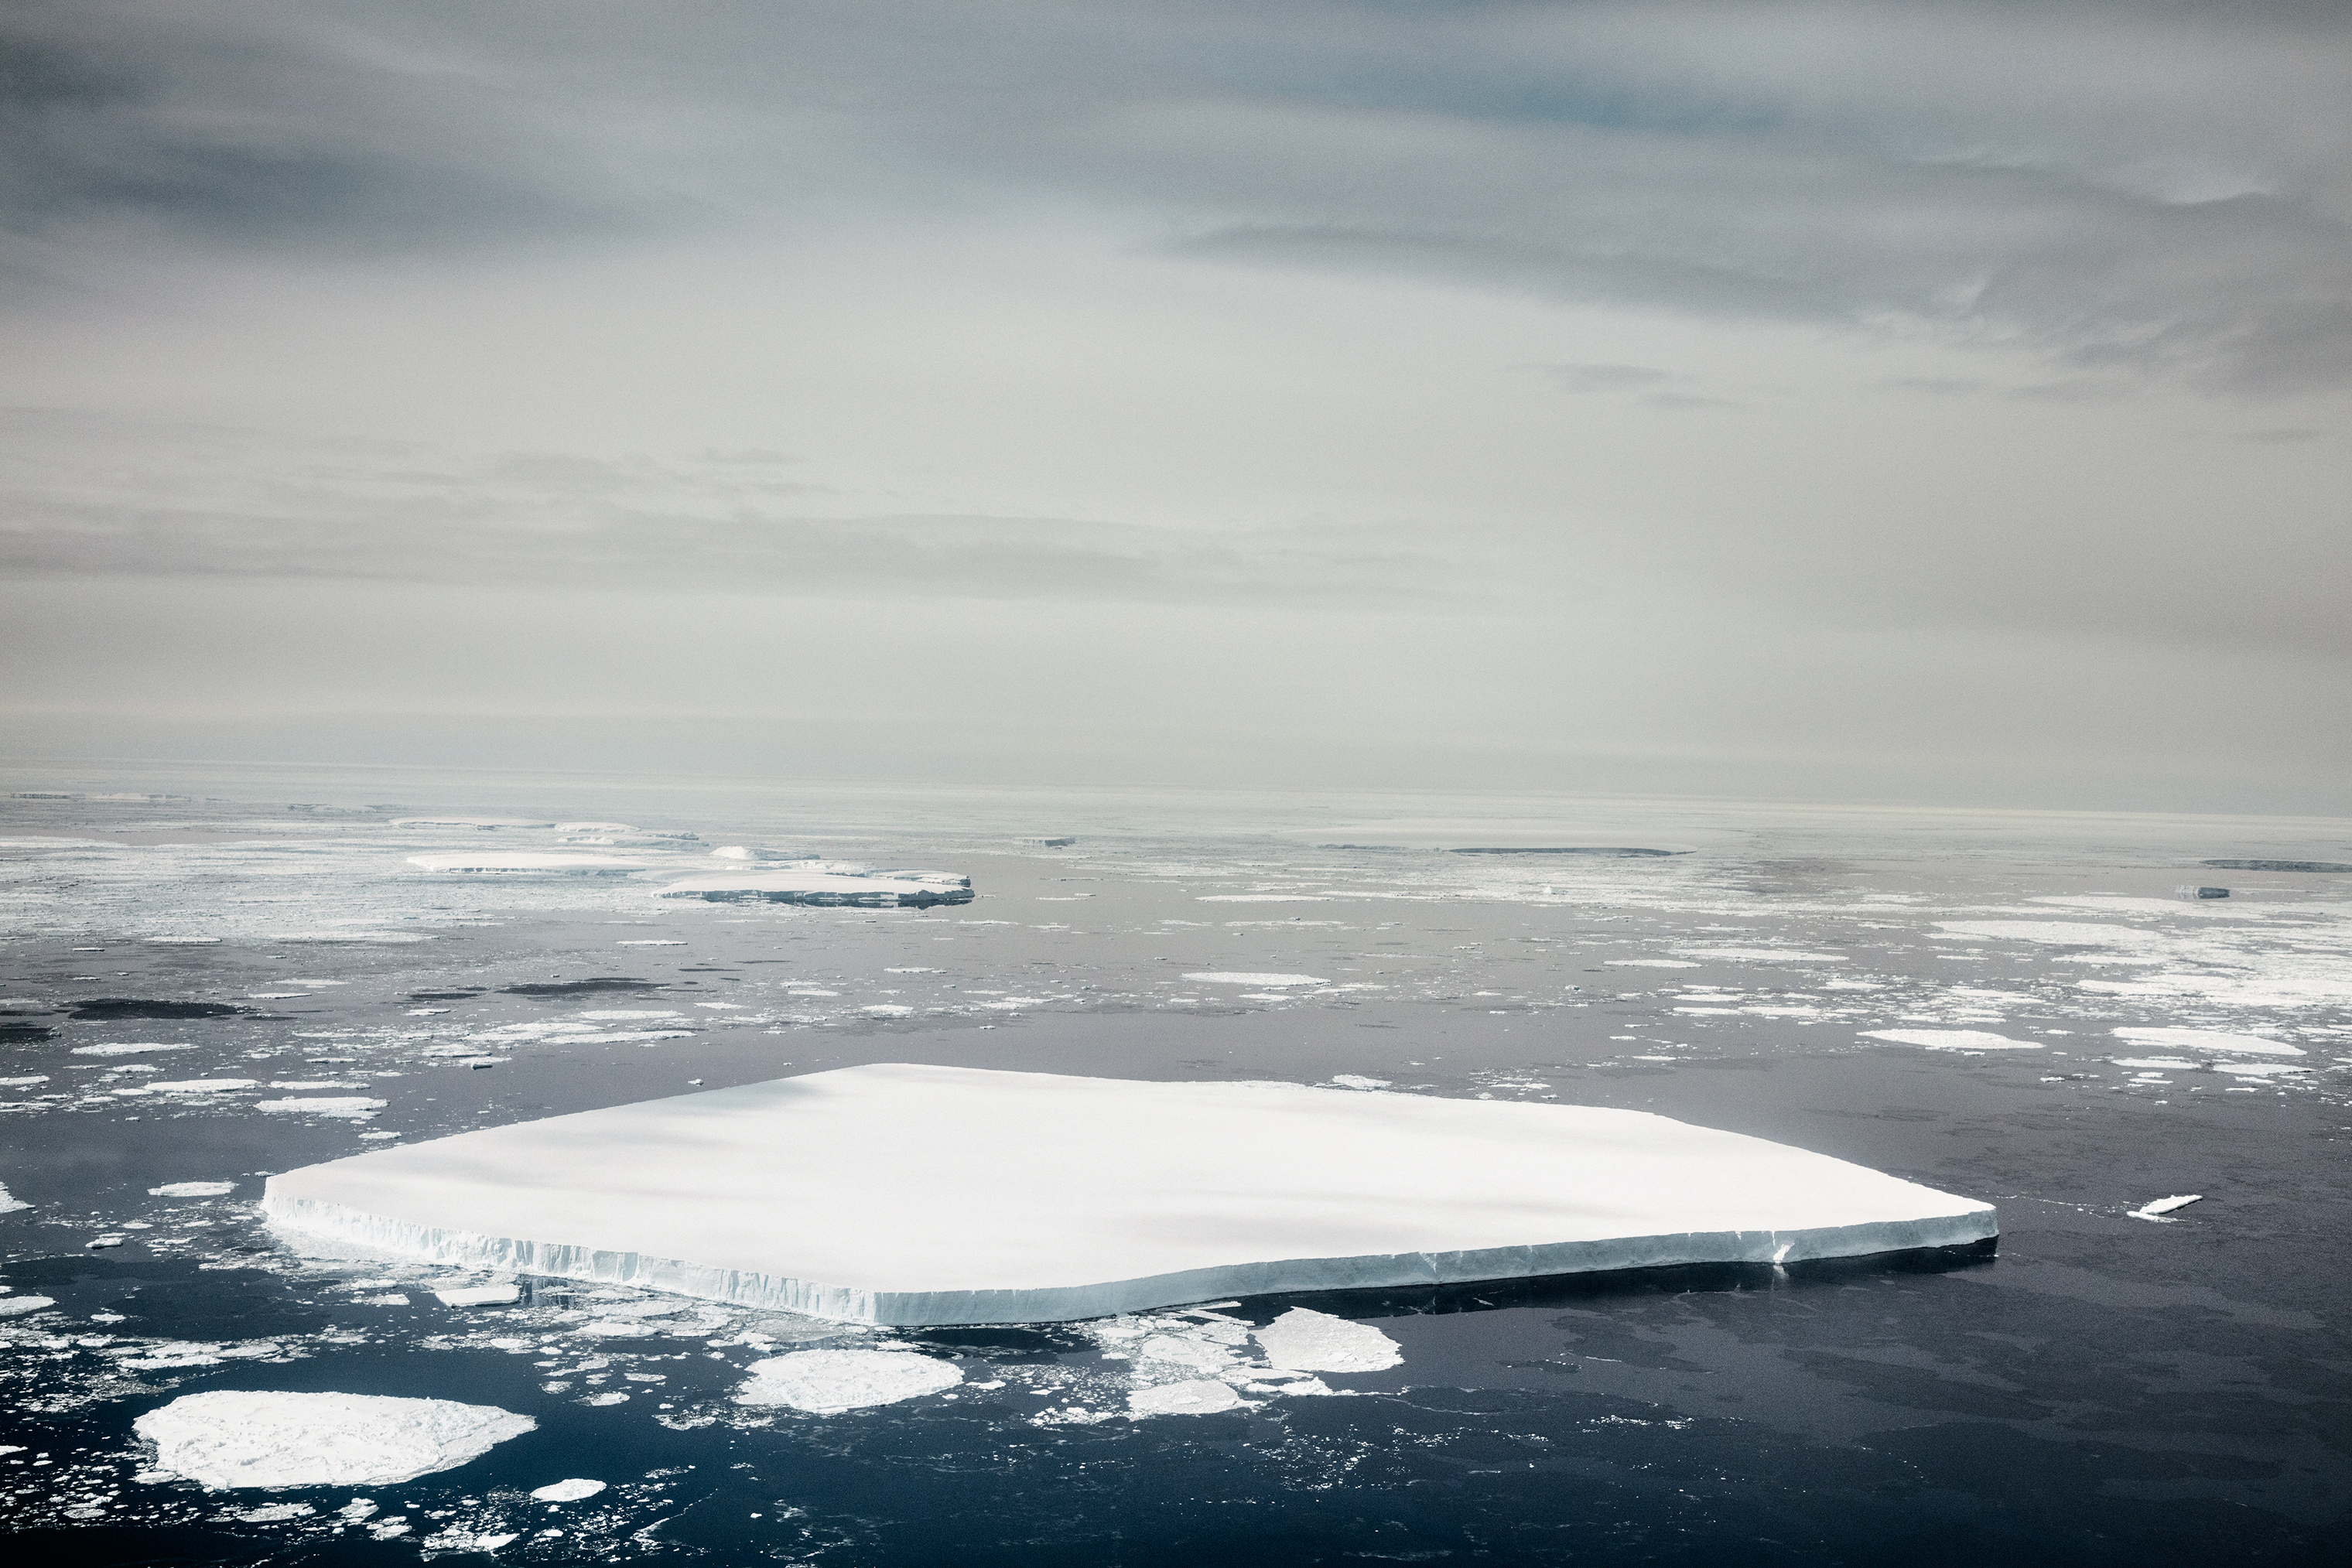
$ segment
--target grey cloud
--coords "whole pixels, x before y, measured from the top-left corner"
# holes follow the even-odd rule
[[[841,205],[1078,197],[1233,262],[1401,270],[1568,297],[1863,325],[1891,316],[2037,343],[2074,368],[2191,373],[2214,388],[2259,392],[2343,382],[2352,371],[2352,12],[2303,5],[173,5],[80,1],[11,10],[26,86],[9,98],[18,173],[5,191],[8,229],[54,246],[128,221],[214,243],[445,246],[811,221]]]

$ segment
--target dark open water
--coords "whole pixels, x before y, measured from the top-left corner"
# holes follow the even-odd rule
[[[170,790],[222,799],[9,800],[0,1280],[56,1307],[0,1321],[0,1506],[24,1563],[410,1563],[511,1533],[503,1561],[805,1561],[853,1565],[1491,1563],[2336,1563],[2352,1559],[2352,877],[2200,870],[2205,857],[2352,859],[2345,823],[1802,811],[1733,803],[925,797],[685,790],[640,783],[303,779],[300,804],[614,819],[703,836],[659,849],[682,869],[717,842],[796,843],[971,873],[974,904],[927,911],[804,911],[653,903],[641,881],[431,878],[404,854],[477,841],[384,826],[392,812],[289,810],[274,779],[55,776],[39,791]],[[301,1260],[250,1214],[263,1175],[406,1138],[877,1060],[1144,1077],[1389,1081],[1393,1091],[1623,1105],[1775,1138],[2000,1205],[1999,1255],[1696,1270],[1246,1302],[1262,1322],[1293,1304],[1374,1322],[1404,1353],[1381,1374],[1325,1375],[1335,1397],[1270,1396],[1235,1415],[1094,1419],[1120,1408],[1130,1367],[1079,1324],[899,1337],[964,1361],[965,1385],[941,1396],[824,1418],[750,1411],[729,1401],[752,1345],[828,1343],[823,1325],[730,1312],[647,1318],[661,1332],[585,1341],[583,1320],[664,1305],[544,1280],[514,1308],[447,1310],[414,1283],[441,1270]],[[540,1428],[478,1460],[396,1488],[207,1494],[145,1469],[131,1424],[178,1395],[223,1387],[435,1396],[533,1416]],[[1333,824],[1383,817],[1558,817],[1698,844],[1697,853],[1635,861],[1316,850]],[[168,1076],[341,1082],[387,1102],[368,1122],[266,1113],[268,1089],[194,1103],[140,1092],[139,1056],[76,1056],[89,1042],[180,1043]],[[2301,1071],[2235,1076],[2110,1033],[2118,1027],[2189,1024],[2293,1042]],[[691,1038],[600,1041],[575,1017],[587,1007],[676,1010]],[[1184,982],[1207,969],[1299,971],[1333,984],[1285,1000]],[[2038,1049],[1969,1054],[1865,1039],[1864,1030],[1985,1031]],[[96,998],[236,1006],[213,1019],[123,1017]],[[523,1495],[562,1477],[610,1489],[570,1506]],[[209,1201],[149,1196],[167,1181],[237,1180]],[[2170,1193],[2204,1193],[2171,1224],[2126,1212]],[[2183,880],[2233,887],[2227,909],[2171,897]],[[628,980],[591,997],[505,988]]]

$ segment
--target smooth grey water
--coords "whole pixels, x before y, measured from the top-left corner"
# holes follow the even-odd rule
[[[2343,860],[2346,823],[1817,811],[1733,803],[776,794],[592,781],[441,781],[425,800],[317,779],[289,810],[260,779],[196,780],[215,801],[89,800],[138,780],[91,776],[9,804],[6,1078],[0,1178],[26,1207],[0,1218],[10,1292],[58,1305],[0,1322],[5,1346],[7,1526],[44,1562],[404,1562],[509,1535],[499,1558],[1054,1563],[1381,1561],[2340,1561],[2352,1504],[2352,1361],[2345,1326],[2352,890],[2324,873],[2236,872],[2226,908],[2171,897],[2206,858]],[[722,1312],[623,1341],[580,1339],[583,1320],[664,1303],[544,1280],[513,1308],[441,1308],[413,1265],[299,1260],[251,1215],[264,1173],[472,1127],[870,1061],[916,1061],[1144,1078],[1380,1079],[1398,1092],[1629,1106],[1791,1143],[2000,1205],[1999,1254],[1645,1273],[1306,1300],[1381,1328],[1403,1363],[1226,1416],[1109,1419],[1132,1373],[1080,1324],[896,1335],[966,1368],[959,1394],[824,1417],[747,1411],[729,1398],[758,1345],[830,1343],[826,1327]],[[541,1427],[465,1467],[366,1493],[375,1512],[346,1521],[350,1488],[254,1496],[149,1479],[130,1422],[174,1396],[216,1387],[457,1397],[532,1415]],[[404,862],[445,838],[386,826],[391,805],[608,820],[703,836],[656,852],[656,882],[721,841],[776,841],[971,874],[974,904],[924,911],[820,911],[654,901],[644,879],[435,879]],[[1365,820],[1522,820],[1545,813],[1696,849],[1635,860],[1318,849]],[[2302,1051],[2227,1063],[2122,1040],[2117,1027],[2233,1030]],[[387,1103],[368,1121],[261,1113],[270,1082],[342,1082]],[[678,1013],[690,1038],[604,1042],[577,1015],[619,1008]],[[1187,981],[1217,969],[1312,974],[1328,984],[1284,993]],[[142,1080],[213,1075],[266,1086],[198,1100],[140,1092]],[[592,1503],[536,1504],[527,1490],[568,1475],[613,1483]],[[1870,1034],[1993,1035],[2029,1050],[1930,1050]],[[238,1008],[217,1017],[139,1017],[104,1000]],[[150,1187],[236,1179],[229,1197],[172,1201]],[[75,1054],[112,1040],[188,1046],[148,1058]],[[2128,1211],[2176,1192],[2205,1197],[2159,1223]],[[1263,1323],[1298,1298],[1234,1309]]]

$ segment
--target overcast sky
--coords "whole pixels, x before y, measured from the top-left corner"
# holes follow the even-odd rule
[[[1595,789],[2057,806],[2352,811],[2352,12],[2343,4],[214,4],[18,3],[8,7],[0,193],[1,737],[16,752],[675,768],[1002,780]]]

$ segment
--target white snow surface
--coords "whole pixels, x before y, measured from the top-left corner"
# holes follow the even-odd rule
[[[1391,1337],[1372,1326],[1302,1308],[1293,1308],[1254,1334],[1272,1367],[1302,1371],[1356,1372],[1381,1370],[1401,1364],[1402,1350]]]
[[[2135,1044],[2167,1049],[2191,1050],[2216,1054],[2252,1054],[2294,1056],[2306,1054],[2301,1048],[2268,1039],[2221,1031],[2175,1027],[2117,1027],[2111,1032]]]
[[[825,1415],[902,1401],[953,1387],[962,1381],[962,1371],[951,1363],[911,1353],[823,1349],[793,1353],[755,1362],[746,1369],[751,1375],[733,1396],[738,1403],[760,1406],[785,1406],[814,1414]]]
[[[262,1209],[298,1248],[365,1247],[486,1272],[563,1274],[849,1321],[908,1324],[1074,1320],[1235,1295],[1517,1277],[1704,1261],[1773,1261],[1969,1243],[1998,1233],[1993,1207],[1789,1146],[1627,1110],[1333,1091],[1282,1082],[1164,1083],[908,1064],[870,1064],[509,1125],[362,1154],[270,1177]]]
[[[182,1396],[134,1421],[134,1432],[157,1447],[156,1469],[199,1482],[209,1490],[394,1484],[469,1462],[501,1442],[536,1428],[532,1418],[499,1408],[442,1400],[343,1394],[211,1391]]]

